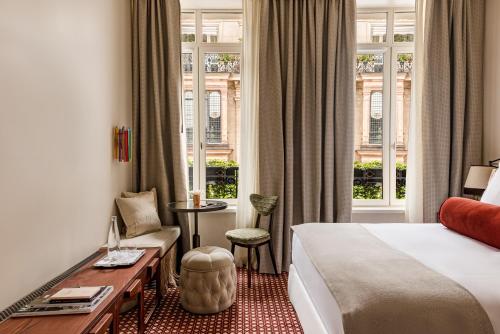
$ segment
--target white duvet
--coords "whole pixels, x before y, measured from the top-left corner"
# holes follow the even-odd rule
[[[500,250],[454,232],[439,224],[362,224],[365,228],[387,244],[413,257],[430,268],[454,280],[473,294],[484,309],[488,315],[496,333],[500,334]],[[298,237],[294,235],[292,255],[293,264],[327,331],[331,333],[343,333],[340,312],[333,297],[303,250]]]

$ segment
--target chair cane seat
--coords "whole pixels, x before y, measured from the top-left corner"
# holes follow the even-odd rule
[[[258,244],[266,241],[270,239],[270,234],[267,230],[260,228],[241,228],[243,229],[238,229],[227,231],[225,235],[227,239],[233,242],[244,244]]]

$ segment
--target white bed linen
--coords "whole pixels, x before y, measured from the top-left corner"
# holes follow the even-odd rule
[[[401,251],[413,257],[430,268],[454,280],[473,294],[482,306],[488,315],[496,334],[500,334],[500,250],[454,232],[439,224],[362,224],[365,228],[377,237],[392,247]],[[299,277],[328,333],[337,334],[344,334],[340,311],[336,302],[325,283],[305,252],[298,237],[294,233],[292,248],[292,261]]]
[[[289,268],[288,279],[288,295],[290,300],[294,306],[303,330],[307,334],[311,333],[318,334],[328,334],[321,319],[300,278],[297,273],[295,267],[292,263]]]

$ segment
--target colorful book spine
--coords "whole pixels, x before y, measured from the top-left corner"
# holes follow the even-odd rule
[[[120,127],[115,127],[113,130],[114,137],[113,138],[113,160],[121,162],[130,162],[132,159],[132,146],[133,142],[132,133],[132,128],[125,128],[125,126]]]
[[[130,128],[128,128],[128,153],[129,151],[128,161],[132,161],[132,129]]]
[[[122,149],[121,162],[125,162],[126,150],[126,143],[125,132],[125,128],[126,127],[122,126],[121,133]]]
[[[128,162],[128,130],[124,129],[124,134],[123,132],[124,138],[124,155],[123,160],[124,162]]]
[[[119,131],[118,127],[115,127],[114,130],[114,139],[113,137],[114,143],[113,142],[114,147],[113,148],[114,160],[118,160],[118,143]]]
[[[119,157],[118,161],[120,162],[122,161],[123,153],[123,140],[122,142],[123,132],[121,128],[119,131]]]

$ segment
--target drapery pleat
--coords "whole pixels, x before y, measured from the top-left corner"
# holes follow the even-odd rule
[[[241,119],[240,140],[239,160],[240,165],[238,185],[238,207],[236,215],[236,228],[244,228],[253,227],[256,216],[255,211],[249,200],[250,194],[258,192],[258,158],[259,141],[258,130],[259,98],[258,80],[259,64],[259,35],[260,13],[260,0],[243,0],[243,35],[242,58],[243,58],[241,80]],[[237,247],[235,251],[235,261],[238,266],[246,261],[247,257],[245,248]]]
[[[308,222],[350,222],[352,204],[353,157],[355,94],[355,54],[356,50],[355,21],[356,3],[352,0],[299,0],[295,1],[261,0],[259,67],[259,180],[260,194],[277,195],[281,198],[276,210],[272,233],[273,244],[279,269],[287,271],[290,262],[291,226]],[[273,272],[268,252],[262,256],[263,272]]]
[[[405,211],[406,221],[410,223],[423,223],[423,156],[422,117],[422,98],[425,58],[424,60],[425,48],[424,38],[425,18],[425,11],[427,0],[416,0],[416,13],[415,70],[412,89],[412,97],[409,127],[408,153],[406,187],[406,209]]]
[[[132,16],[132,59],[133,81],[133,112],[134,142],[133,171],[136,190],[147,190],[153,187],[157,187],[159,215],[163,225],[180,224],[182,231],[182,250],[187,251],[190,246],[190,235],[187,215],[173,215],[167,208],[168,202],[187,200],[186,173],[185,137],[182,130],[182,94],[180,5],[178,0],[131,0]]]
[[[436,0],[426,2],[425,17],[425,29],[424,80],[422,96],[423,184],[423,221],[427,223],[437,222],[437,213],[442,202],[449,196],[461,196],[464,182],[470,165],[482,163],[483,75],[482,71],[483,57],[484,11],[484,0]]]

